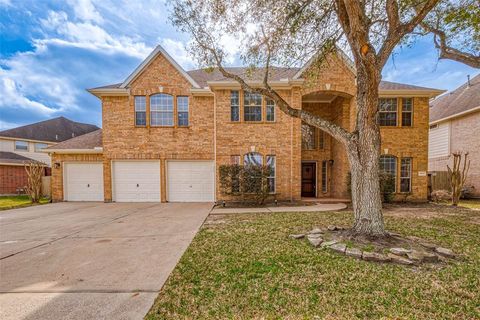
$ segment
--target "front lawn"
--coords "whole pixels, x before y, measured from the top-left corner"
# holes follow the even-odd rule
[[[4,210],[21,207],[25,207],[28,206],[33,205],[30,201],[27,195],[19,195],[17,196],[0,196],[0,210]],[[40,204],[44,204],[49,202],[49,199],[44,198],[40,200]]]
[[[328,250],[314,249],[304,240],[293,240],[287,235],[307,231],[316,226],[325,227],[331,224],[345,226],[351,225],[351,212],[252,214],[221,216],[211,216],[184,255],[165,285],[146,319],[204,318],[219,319],[312,319],[469,319],[480,318],[480,212],[471,209],[424,205],[420,206],[390,208],[386,213],[386,222],[389,230],[407,235],[418,236],[453,250],[461,255],[460,261],[452,262],[442,267],[430,265],[413,267],[367,262],[339,255]]]

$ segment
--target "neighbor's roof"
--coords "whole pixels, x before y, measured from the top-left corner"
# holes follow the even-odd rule
[[[53,119],[43,121],[11,129],[0,131],[0,137],[16,138],[52,142],[59,142],[100,129],[97,126],[89,124],[76,122],[70,120],[64,117],[58,117]]]
[[[34,161],[33,159],[23,156],[13,152],[8,152],[0,151],[0,163],[5,164],[23,164],[26,162],[30,161]]]
[[[207,82],[224,81],[230,81],[234,82],[234,80],[224,77],[218,68],[211,70],[199,69],[188,71],[187,72],[202,88],[208,86]],[[264,74],[264,68],[258,68],[252,71],[245,67],[225,67],[226,71],[240,76],[248,81],[262,81]],[[298,72],[301,68],[270,67],[269,81],[280,81],[283,79],[292,79]],[[438,91],[436,89],[418,86],[387,81],[381,81],[379,88],[381,90],[399,90]],[[95,89],[113,89],[120,88],[121,83],[94,88]]]
[[[434,100],[430,104],[430,123],[439,121],[457,116],[480,109],[480,74],[479,74],[470,80],[470,87],[467,82],[456,89],[441,96]]]
[[[102,129],[98,129],[98,130],[67,140],[54,145],[43,150],[47,152],[52,152],[64,150],[92,150],[102,148],[103,143],[102,142]]]

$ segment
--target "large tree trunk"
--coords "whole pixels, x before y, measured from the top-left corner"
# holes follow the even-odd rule
[[[352,201],[355,219],[353,229],[353,234],[378,237],[386,235],[383,219],[379,178],[380,134],[380,130],[376,120],[376,116],[378,107],[378,88],[380,80],[380,74],[376,72],[367,73],[362,67],[357,74],[357,95],[356,99],[357,105],[357,138],[346,147],[351,169],[351,177]]]

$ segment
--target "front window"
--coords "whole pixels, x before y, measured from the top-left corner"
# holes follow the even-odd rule
[[[36,152],[40,152],[43,149],[47,148],[48,146],[47,144],[41,143],[35,143],[35,150]]]
[[[319,148],[323,150],[324,148],[325,150],[325,132],[323,130],[319,130]]]
[[[380,171],[393,177],[394,181],[395,181],[394,185],[396,186],[396,157],[387,155],[384,155],[380,156]]]
[[[328,162],[326,161],[322,161],[322,177],[321,175],[322,183],[322,193],[327,193],[328,191]]]
[[[270,174],[268,178],[268,182],[269,192],[271,193],[275,193],[275,184],[276,164],[276,157],[273,155],[268,155],[266,158],[267,166],[269,166],[270,170]]]
[[[380,126],[397,126],[397,99],[395,98],[383,98],[379,99],[379,109],[378,122]]]
[[[402,126],[412,126],[413,108],[413,99],[411,98],[403,98],[402,101]]]
[[[244,155],[244,165],[246,166],[251,165],[255,165],[259,166],[263,165],[263,158],[261,154],[256,152],[251,152]]]
[[[15,141],[15,150],[20,151],[28,151],[28,142],[26,141]]]
[[[266,98],[266,121],[270,122],[274,122],[275,120],[275,104],[273,100],[268,98]]]
[[[302,124],[302,149],[307,150],[313,150],[317,148],[316,129],[316,128],[310,125],[306,124]]]
[[[412,159],[410,158],[402,158],[401,161],[400,183],[400,192],[404,192],[406,193],[411,192],[411,183],[412,163]]]
[[[135,96],[134,100],[135,108],[135,125],[138,126],[146,126],[146,97],[144,96]]]
[[[189,98],[185,96],[179,96],[177,98],[178,126],[188,126],[189,124]]]
[[[262,95],[261,95],[257,93],[245,92],[244,95],[244,121],[262,121]]]
[[[150,122],[151,126],[173,126],[174,115],[173,108],[174,110],[173,103],[173,98],[171,95],[163,94],[155,94],[150,97]]]
[[[239,91],[231,91],[231,95],[230,99],[231,105],[231,121],[237,122],[240,120],[239,117],[240,113],[239,112],[240,108]]]

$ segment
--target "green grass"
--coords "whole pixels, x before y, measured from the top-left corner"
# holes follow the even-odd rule
[[[304,240],[289,239],[288,235],[307,231],[316,226],[325,227],[331,224],[349,226],[352,222],[351,212],[250,214],[220,217],[225,223],[206,224],[197,235],[166,283],[146,319],[366,319],[480,319],[480,245],[480,212],[466,209],[441,207],[434,218],[414,215],[410,218],[391,216],[386,215],[386,223],[389,230],[406,235],[415,235],[449,248],[462,255],[462,259],[448,264],[441,268],[437,266],[408,267],[396,265],[371,263],[354,259],[325,250],[314,249]]]
[[[472,209],[480,209],[480,199],[472,199],[468,200],[460,200],[459,205],[460,206],[461,206]]]
[[[0,210],[4,210],[21,207],[25,207],[28,206],[33,205],[30,201],[27,195],[19,195],[17,196],[0,196]],[[40,200],[40,204],[44,204],[49,202],[49,199],[44,198]]]

